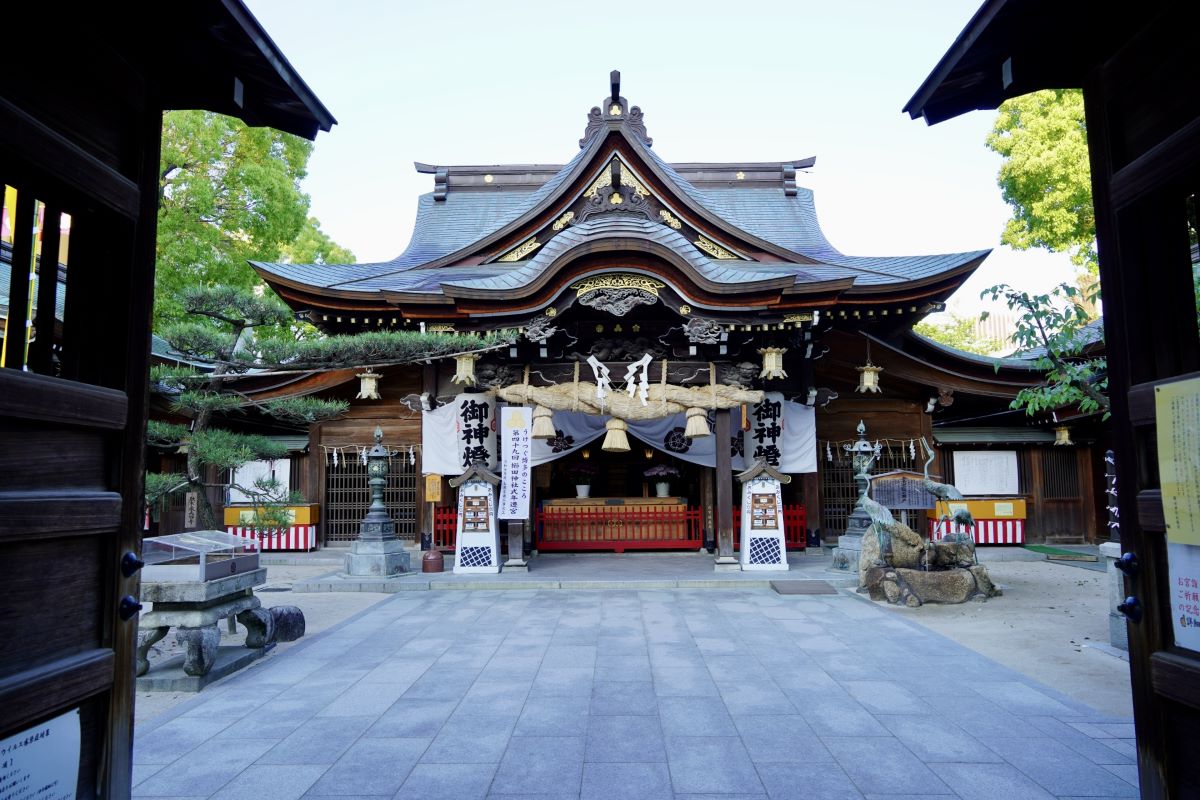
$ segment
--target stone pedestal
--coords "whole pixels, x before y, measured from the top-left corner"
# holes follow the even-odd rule
[[[831,553],[831,568],[842,571],[857,572],[862,548],[862,533],[848,534],[839,535],[837,539],[837,545]]]
[[[862,506],[857,505],[848,519],[846,532],[838,537],[837,547],[833,549],[831,568],[841,571],[858,571],[862,547],[862,540],[872,523],[870,516]]]
[[[735,557],[731,555],[727,556],[719,556],[714,559],[714,571],[720,572],[725,571],[741,571],[741,565],[739,560]]]
[[[1099,547],[1099,553],[1106,563],[1108,586],[1108,624],[1111,646],[1128,652],[1128,631],[1125,617],[1115,610],[1125,597],[1124,574],[1116,568],[1115,563],[1121,556],[1121,545],[1116,542],[1104,542]]]
[[[508,556],[502,567],[505,571],[528,572],[529,568],[528,563],[523,559],[524,537],[524,523],[519,521],[508,521],[507,526]]]
[[[357,577],[390,577],[410,571],[410,555],[403,542],[397,539],[384,540],[360,539],[351,544],[350,552],[345,555],[345,575]]]
[[[274,622],[269,613],[262,610],[260,600],[253,595],[253,587],[265,583],[267,570],[259,569],[209,581],[144,581],[141,586],[141,600],[153,603],[153,609],[142,615],[139,622],[140,636],[135,655],[135,667],[139,689],[180,691],[195,691],[261,656],[274,645]],[[148,655],[151,647],[166,636],[172,626],[185,654],[164,664],[150,675]],[[218,622],[234,615],[248,629],[244,648],[221,648]],[[222,651],[242,651],[229,653],[223,658]]]

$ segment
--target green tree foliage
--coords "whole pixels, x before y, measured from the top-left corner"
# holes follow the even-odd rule
[[[1005,284],[994,286],[984,291],[981,296],[995,301],[1002,299],[1017,315],[1017,329],[1012,338],[1019,352],[1039,354],[1032,362],[1033,367],[1045,374],[1044,383],[1020,391],[1010,406],[1015,409],[1024,409],[1029,416],[1075,405],[1083,412],[1103,411],[1106,419],[1108,414],[1106,359],[1102,356],[1089,356],[1085,351],[1099,340],[1100,332],[1088,327],[1090,320],[1086,305],[1096,298],[1082,296],[1075,286],[1063,283],[1047,294],[1033,294],[1017,290]]]
[[[961,351],[985,355],[1001,350],[1004,345],[1000,340],[984,336],[978,332],[975,320],[970,317],[963,317],[956,315],[950,315],[950,321],[943,323],[923,321],[914,326],[913,330],[920,335]]]
[[[275,296],[230,286],[191,287],[179,293],[178,303],[189,319],[164,326],[161,333],[174,350],[209,369],[159,365],[152,370],[151,381],[157,391],[170,396],[175,410],[191,419],[191,426],[153,421],[147,428],[147,444],[165,449],[186,448],[187,472],[177,475],[147,475],[147,502],[155,502],[176,491],[198,491],[200,526],[215,527],[217,520],[204,491],[213,472],[231,474],[248,462],[286,457],[286,451],[269,438],[226,430],[219,423],[230,414],[252,409],[299,429],[343,414],[348,403],[305,396],[284,397],[258,402],[236,391],[236,377],[251,370],[266,372],[339,369],[407,363],[498,346],[506,338],[396,332],[380,332],[302,340],[280,338],[256,339],[256,330],[277,330],[291,321],[291,312]],[[269,526],[293,498],[275,481],[261,480],[252,485],[235,486],[258,505],[261,525]]]
[[[284,263],[315,264],[346,264],[355,263],[355,256],[351,251],[339,245],[320,229],[320,222],[314,217],[308,217],[296,238],[290,243],[281,248],[279,260]]]
[[[1008,100],[1002,106],[985,144],[1004,158],[998,178],[1004,199],[1012,208],[1013,214],[1000,238],[1002,242],[1016,249],[1042,248],[1070,254],[1072,262],[1093,278],[1098,272],[1094,210],[1092,201],[1085,118],[1082,94],[1080,90],[1044,90]]]
[[[290,260],[303,263],[354,262],[353,254],[339,246],[320,230],[316,219],[308,216],[310,200],[300,189],[313,143],[269,128],[248,126],[235,119],[205,111],[172,111],[164,115],[158,215],[155,328],[187,319],[181,296],[186,288],[220,286],[249,289],[261,284],[246,260]]]

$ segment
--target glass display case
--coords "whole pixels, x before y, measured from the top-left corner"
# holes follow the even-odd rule
[[[257,541],[236,536],[222,531],[209,530],[182,533],[143,539],[142,557],[146,564],[141,577],[146,581],[209,581],[259,569],[259,553]]]

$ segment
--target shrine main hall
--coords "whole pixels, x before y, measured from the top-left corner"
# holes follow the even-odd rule
[[[800,184],[816,158],[775,162],[673,163],[658,155],[642,110],[621,96],[619,73],[613,73],[609,93],[591,109],[573,155],[564,165],[415,165],[432,180],[432,190],[420,197],[412,240],[398,257],[381,263],[331,264],[252,263],[262,278],[303,318],[330,334],[383,330],[501,334],[498,345],[455,359],[300,376],[259,388],[260,396],[301,392],[350,400],[345,418],[315,425],[292,463],[292,484],[321,506],[321,544],[352,543],[365,507],[366,468],[357,457],[379,426],[392,457],[385,500],[402,540],[448,551],[477,520],[506,529],[519,522],[524,551],[707,549],[725,562],[738,557],[742,528],[756,518],[740,505],[746,472],[761,464],[782,477],[776,513],[788,549],[837,539],[857,498],[851,450],[863,425],[877,474],[933,475],[986,505],[974,509],[981,543],[1017,543],[1067,529],[1095,534],[1095,453],[1086,445],[1055,446],[1053,432],[1005,409],[1018,391],[1039,378],[1021,359],[991,359],[953,350],[912,333],[913,324],[939,309],[987,257],[989,250],[933,255],[851,256],[834,247],[820,230],[812,192]],[[523,408],[518,420],[532,434],[520,493],[464,510],[460,477],[471,468],[501,477],[505,472],[504,408]],[[916,503],[908,523],[926,534],[926,512]]]

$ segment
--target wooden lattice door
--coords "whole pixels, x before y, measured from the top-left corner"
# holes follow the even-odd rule
[[[339,451],[336,465],[332,449],[325,454],[325,501],[322,509],[325,541],[327,545],[349,544],[357,538],[359,526],[370,504],[370,492],[366,465],[352,447]],[[418,467],[405,446],[389,459],[388,481],[384,494],[384,500],[390,516],[396,522],[399,539],[416,542],[418,538]]]

